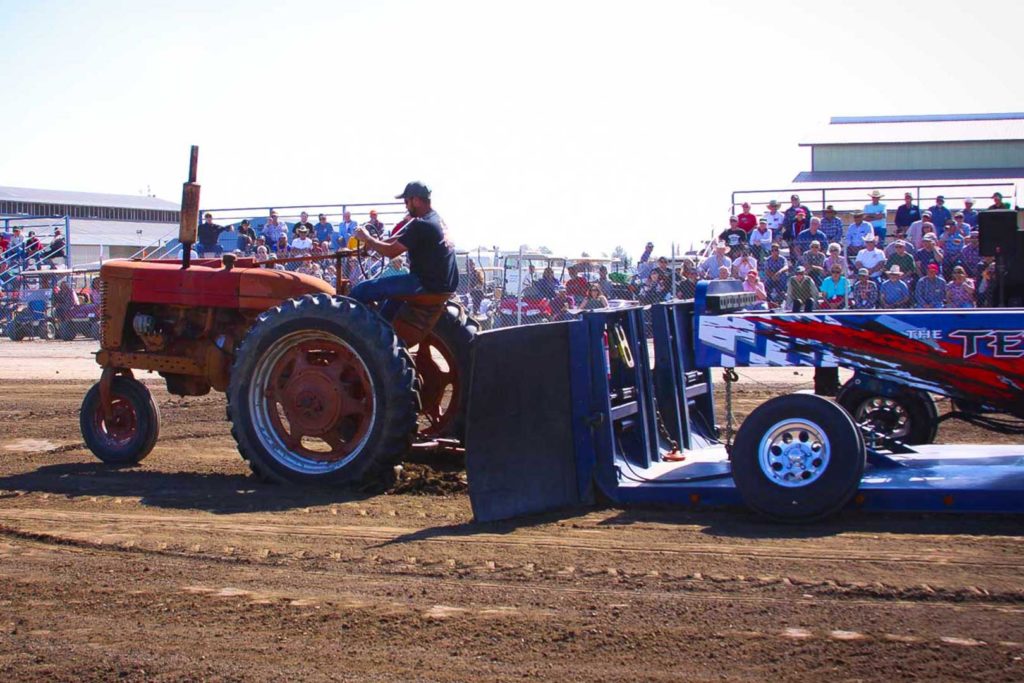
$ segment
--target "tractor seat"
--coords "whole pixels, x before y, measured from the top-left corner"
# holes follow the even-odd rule
[[[389,297],[390,301],[403,303],[393,319],[392,323],[398,335],[408,347],[413,346],[423,339],[432,329],[445,310],[452,293],[446,292],[436,293],[432,292]]]

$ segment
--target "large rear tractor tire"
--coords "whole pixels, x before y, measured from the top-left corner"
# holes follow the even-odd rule
[[[470,345],[478,330],[478,323],[466,314],[461,306],[450,302],[430,333],[425,339],[411,349],[420,383],[421,413],[424,420],[421,424],[420,436],[433,438],[440,437],[460,439],[464,438],[470,364]]]
[[[99,383],[94,384],[86,394],[80,410],[80,428],[86,445],[98,459],[111,466],[129,466],[137,464],[151,452],[159,436],[160,416],[158,409],[148,389],[140,381],[125,377],[114,377],[111,384],[111,419],[106,419],[101,401]]]
[[[779,521],[790,522],[811,522],[833,515],[849,502],[858,489],[865,465],[865,451],[856,426],[844,409],[832,402],[814,395],[794,394],[771,399],[754,410],[743,422],[730,453],[734,481],[743,499],[751,509]]]
[[[76,336],[76,332],[74,324],[70,322],[61,322],[57,328],[57,338],[58,338],[64,341],[70,341],[74,340]]]
[[[348,298],[318,294],[290,300],[262,314],[241,343],[236,354],[228,390],[228,417],[240,453],[257,476],[273,482],[314,485],[372,484],[385,476],[406,454],[416,430],[416,417],[419,403],[415,388],[416,374],[392,327],[364,306]]]
[[[895,440],[907,445],[929,444],[934,442],[938,432],[938,416],[934,401],[928,393],[916,389],[904,388],[889,395],[863,388],[852,379],[843,385],[836,397],[836,401],[847,410],[857,424],[861,425],[885,438]]]
[[[24,326],[16,323],[12,322],[8,329],[8,336],[13,341],[22,341],[27,335],[26,331]]]

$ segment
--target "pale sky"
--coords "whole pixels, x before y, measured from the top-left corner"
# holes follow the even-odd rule
[[[434,203],[459,247],[545,245],[566,256],[605,252],[620,244],[635,257],[649,239],[661,254],[725,226],[732,190],[788,186],[798,172],[809,169],[809,151],[797,145],[832,116],[1021,111],[1024,2],[717,2],[713,3],[633,2],[337,1],[150,2],[0,0],[3,153],[0,157],[0,185],[128,194],[146,190],[177,203],[186,173],[189,145],[199,144],[203,207],[253,206],[380,201],[399,192],[407,181],[420,178],[434,189]]]

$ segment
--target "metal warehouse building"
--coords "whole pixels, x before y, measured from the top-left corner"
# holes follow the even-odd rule
[[[1013,180],[1024,178],[1024,113],[845,117],[833,117],[828,125],[813,133],[800,145],[811,149],[811,170],[797,175],[793,181],[799,183],[816,183],[895,181],[968,181]]]
[[[887,196],[890,222],[905,191],[910,192],[921,207],[929,206],[937,195],[942,194],[952,208],[960,207],[965,197],[975,197],[978,208],[986,208],[993,192],[999,192],[1010,202],[1020,206],[1024,175],[1024,112],[977,114],[835,117],[817,130],[811,131],[800,145],[810,151],[810,170],[798,173],[787,186],[765,189],[735,190],[732,196],[733,212],[738,212],[741,202],[748,201],[760,213],[771,199],[780,200],[784,209],[791,193],[798,193],[805,205],[819,212],[828,204],[835,205],[844,221],[849,222],[850,212],[863,207],[868,191],[879,190]]]
[[[16,226],[36,230],[46,242],[54,224],[63,227],[66,216],[73,264],[77,266],[111,258],[128,257],[145,248],[177,237],[179,218],[179,207],[176,203],[154,197],[78,192],[12,187],[0,187],[0,215],[9,229]],[[27,216],[60,217],[59,223],[42,218],[27,219]]]

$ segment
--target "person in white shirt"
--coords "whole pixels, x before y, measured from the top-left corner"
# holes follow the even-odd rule
[[[761,218],[756,228],[750,233],[749,242],[753,255],[760,261],[767,257],[770,251],[770,247],[773,241],[773,232],[769,229],[767,219]]]
[[[884,270],[886,259],[883,251],[876,248],[876,240],[873,234],[864,237],[864,248],[858,252],[855,261],[858,268],[867,268],[870,278],[878,280]]]
[[[762,216],[766,222],[774,237],[780,234],[785,218],[785,214],[779,211],[779,202],[773,199],[768,204],[768,211]]]
[[[752,271],[756,272],[758,269],[758,263],[747,247],[742,247],[741,254],[734,262],[733,269],[738,280],[745,281],[748,273]]]
[[[296,236],[291,243],[291,248],[293,252],[300,252],[291,254],[296,256],[305,254],[312,250],[313,243],[309,236],[309,229],[304,226],[300,226],[296,231]]]

